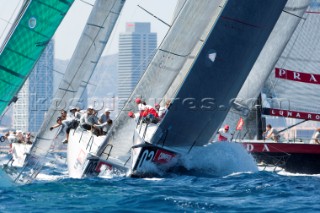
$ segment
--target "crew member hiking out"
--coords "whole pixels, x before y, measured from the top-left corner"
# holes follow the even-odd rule
[[[229,125],[225,125],[224,128],[220,128],[218,132],[218,141],[230,141],[232,136],[229,132]]]

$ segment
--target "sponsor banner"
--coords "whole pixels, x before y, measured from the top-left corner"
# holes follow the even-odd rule
[[[153,160],[155,162],[162,164],[170,162],[175,156],[175,154],[167,151],[158,149],[156,152],[156,154]]]
[[[279,68],[275,68],[275,77],[278,78],[295,81],[307,83],[316,84],[320,84],[320,75],[318,74],[306,73],[289,70]]]
[[[317,144],[310,144],[288,143],[260,142],[250,142],[242,141],[241,143],[248,152],[253,153],[265,153],[263,154],[270,153],[287,153],[291,154],[293,153],[312,154],[320,154],[320,146]]]
[[[268,108],[263,108],[262,113],[265,115],[275,116],[284,117],[295,118],[300,119],[311,120],[320,121],[320,114],[304,112],[295,111],[285,110],[276,109]]]

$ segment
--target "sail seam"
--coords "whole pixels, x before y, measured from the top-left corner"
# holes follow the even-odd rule
[[[307,19],[300,16],[285,10],[282,11],[288,14],[296,17],[301,19],[305,20]]]
[[[8,69],[8,68],[1,65],[0,64],[0,69],[1,69],[6,72],[11,74],[22,79],[23,79],[25,78],[26,77],[10,69]]]
[[[11,48],[7,48],[7,50],[12,52],[23,57],[32,61],[34,61],[36,60],[27,56],[12,49]]]
[[[189,53],[185,55],[182,55],[169,51],[161,49],[157,49],[160,51],[171,54],[176,56],[183,57],[184,58],[189,56],[191,54]]]

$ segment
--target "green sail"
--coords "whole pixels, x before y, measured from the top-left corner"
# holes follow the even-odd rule
[[[25,6],[26,9],[21,18],[18,22],[0,56],[0,114],[2,114],[5,109],[10,103],[12,99],[19,91],[35,65],[48,43],[51,39],[59,25],[74,1],[75,0],[33,0],[31,1],[26,1]]]

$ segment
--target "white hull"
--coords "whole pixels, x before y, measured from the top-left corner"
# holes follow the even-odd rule
[[[88,164],[87,158],[94,158],[98,150],[105,139],[105,136],[96,136],[89,131],[71,130],[70,132],[68,146],[67,157],[69,176],[72,178],[82,178],[84,174],[84,170],[86,167],[87,162]]]
[[[71,131],[68,144],[68,166],[69,176],[73,178],[81,178],[85,176],[96,176],[103,175],[107,172],[115,174],[123,174],[131,176],[149,176],[153,175],[155,170],[161,169],[162,170],[166,170],[176,164],[179,155],[174,151],[167,148],[153,145],[145,142],[142,136],[145,135],[145,139],[150,138],[158,126],[149,126],[147,133],[144,135],[144,127],[136,129],[131,155],[131,159],[125,162],[121,161],[120,159],[109,157],[108,159],[104,159],[97,157],[97,151],[102,144],[106,136],[100,136],[98,137],[87,131]]]

